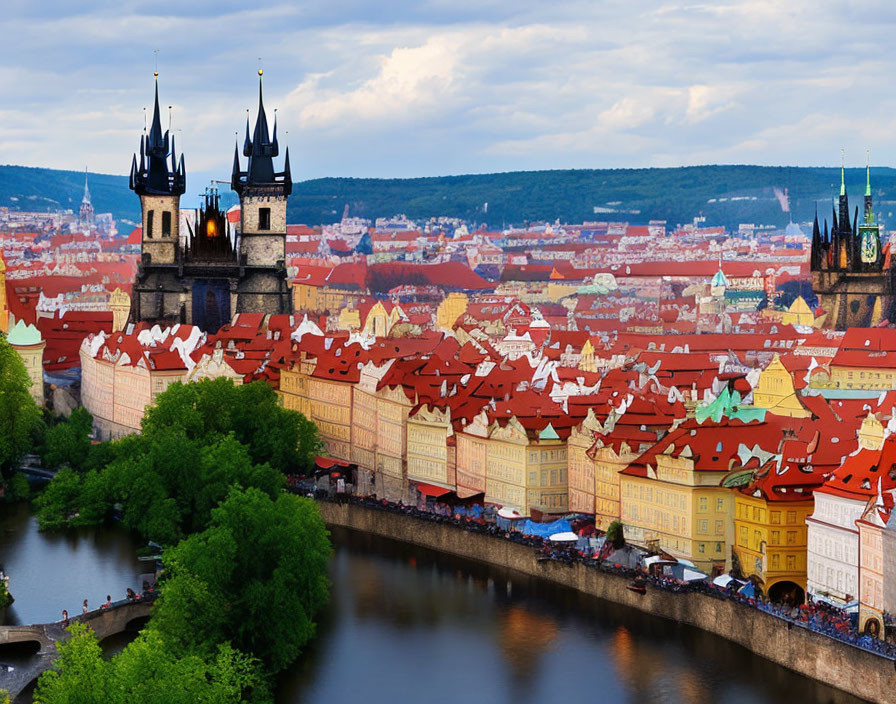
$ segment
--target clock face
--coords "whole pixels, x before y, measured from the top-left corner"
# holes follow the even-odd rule
[[[878,239],[873,231],[867,230],[862,234],[861,245],[861,260],[865,263],[873,263],[877,261],[878,253]]]

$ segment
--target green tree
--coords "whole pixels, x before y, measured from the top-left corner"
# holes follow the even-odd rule
[[[60,470],[40,495],[36,498],[34,504],[41,529],[53,529],[63,527],[71,524],[82,502],[83,478],[76,472],[70,468]]]
[[[280,405],[275,392],[269,385],[261,381],[245,385],[235,385],[228,379],[221,378],[187,384],[173,383],[157,399],[156,405],[148,408],[142,424],[143,435],[152,438],[176,428],[189,439],[207,442],[213,437],[232,434],[238,441],[248,446],[251,459],[257,463],[268,463],[274,468],[282,472],[306,469],[311,466],[320,446],[315,425],[297,412],[285,409]]]
[[[108,704],[112,702],[110,685],[111,665],[103,658],[103,654],[98,642],[93,633],[85,624],[73,623],[69,628],[72,637],[68,641],[60,642],[57,647],[59,655],[53,668],[40,676],[34,698],[35,704]]]
[[[608,527],[606,535],[606,541],[610,542],[616,550],[625,545],[624,531],[624,527],[622,522],[618,520],[613,520]]]
[[[207,656],[220,643],[230,643],[234,648],[259,658],[271,672],[278,672],[294,661],[315,631],[314,616],[328,598],[327,562],[331,551],[327,532],[314,501],[283,493],[274,500],[258,489],[232,489],[224,502],[212,512],[210,527],[165,552],[163,559],[167,576],[151,624],[178,653],[196,652]]]
[[[175,656],[156,632],[148,629],[110,661],[105,660],[94,633],[83,624],[75,623],[69,629],[73,637],[58,645],[60,656],[53,668],[40,676],[34,700],[39,704],[235,704],[239,702],[268,702],[270,695],[257,661],[225,645],[221,646],[207,660],[195,655]]]
[[[67,465],[79,470],[85,467],[89,459],[91,448],[91,436],[93,425],[93,417],[85,408],[76,408],[69,418],[61,420],[47,429],[44,438],[44,443],[41,450],[44,466],[52,469]]]
[[[33,444],[35,434],[41,426],[41,414],[29,392],[31,380],[19,355],[8,343],[4,337],[0,334],[0,469],[6,476]]]

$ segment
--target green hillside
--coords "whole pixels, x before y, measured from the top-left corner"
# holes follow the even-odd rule
[[[700,166],[683,168],[539,171],[407,179],[322,178],[296,183],[289,204],[288,221],[312,225],[337,221],[348,203],[351,216],[374,218],[402,213],[415,220],[443,214],[495,227],[535,220],[556,220],[574,223],[590,220],[617,220],[643,224],[652,219],[667,220],[670,225],[687,222],[697,215],[706,216],[706,223],[733,228],[744,222],[784,226],[791,216],[783,211],[774,190],[789,190],[794,221],[811,220],[817,200],[822,216],[830,213],[830,198],[840,189],[838,168],[730,166]],[[23,210],[77,209],[83,192],[83,173],[13,166],[0,166],[0,205]],[[128,190],[125,176],[90,174],[90,188],[96,212],[111,212],[119,219],[134,221],[139,217],[138,199]],[[894,222],[896,211],[896,169],[876,168],[871,171],[877,209],[884,219]],[[865,178],[864,169],[848,169],[847,184],[853,207],[861,202]]]
[[[70,209],[77,213],[83,196],[84,186],[84,172],[79,172],[6,165],[0,165],[0,205],[23,211],[50,211],[60,209]],[[134,222],[140,218],[139,201],[128,188],[128,178],[123,176],[89,173],[89,185],[92,202],[97,213],[112,212],[118,220],[125,219]]]

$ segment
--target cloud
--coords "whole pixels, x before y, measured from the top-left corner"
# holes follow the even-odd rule
[[[454,94],[457,82],[463,78],[457,74],[457,55],[450,43],[444,37],[432,39],[417,47],[395,47],[388,56],[377,57],[378,68],[375,75],[356,87],[345,91],[321,88],[321,75],[304,82],[286,98],[286,105],[305,105],[299,111],[299,124],[303,127],[324,128],[336,126],[351,130],[352,123],[373,121],[393,124],[404,123],[411,115],[416,118],[437,108],[442,101]]]
[[[867,145],[878,163],[896,163],[896,137],[889,128],[896,101],[886,90],[896,59],[884,51],[896,26],[896,4],[876,0],[845,6],[832,0],[723,0],[693,4],[634,0],[623,4],[573,0],[553,4],[528,0],[398,0],[380,5],[358,0],[331,0],[326,3],[259,2],[250,7],[232,0],[208,0],[164,6],[144,0],[29,3],[11,0],[4,14],[4,42],[0,47],[0,162],[125,173],[143,125],[143,108],[151,102],[154,49],[159,49],[161,101],[172,106],[178,145],[185,150],[192,191],[207,178],[228,175],[235,131],[243,129],[247,109],[256,110],[255,70],[260,56],[265,70],[265,102],[277,112],[283,142],[289,143],[295,176],[408,176],[565,167],[617,167],[729,162],[765,163],[835,163],[844,144],[860,163]]]

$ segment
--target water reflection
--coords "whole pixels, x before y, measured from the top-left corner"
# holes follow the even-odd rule
[[[42,533],[37,530],[37,522],[26,504],[0,505],[0,563],[10,577],[10,589],[16,601],[8,610],[4,622],[8,624],[42,623],[58,619],[65,608],[71,614],[80,613],[82,600],[86,598],[91,607],[100,606],[108,593],[115,599],[124,597],[127,587],[139,587],[138,575],[144,571],[136,557],[136,542],[121,528],[86,528],[55,533]]]
[[[319,626],[319,636],[297,665],[280,680],[277,700],[282,704],[310,704],[362,700],[379,704],[421,700],[436,704],[464,701],[524,704],[566,700],[596,700],[607,703],[788,704],[794,701],[840,704],[857,704],[859,700],[777,667],[724,640],[697,630],[604,603],[574,592],[481,565],[456,560],[424,550],[345,531],[334,531],[335,554],[331,566],[334,597]]]

